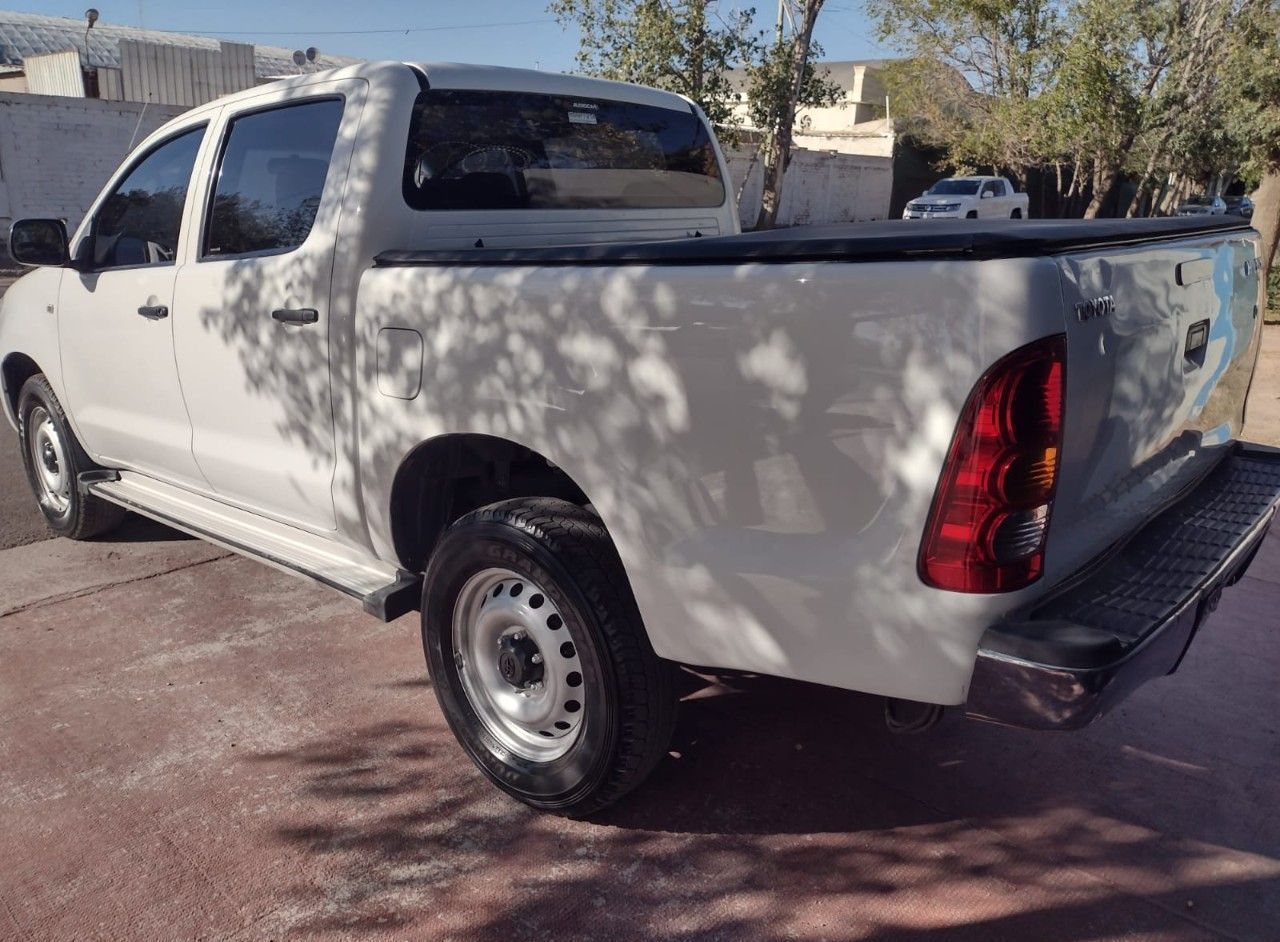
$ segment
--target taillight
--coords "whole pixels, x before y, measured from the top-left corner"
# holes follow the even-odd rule
[[[918,564],[922,581],[937,588],[970,593],[998,593],[1020,589],[1035,581],[1042,574],[1045,541],[1060,464],[1066,341],[1062,334],[1025,346],[1000,360],[978,381],[962,411],[929,516]]]

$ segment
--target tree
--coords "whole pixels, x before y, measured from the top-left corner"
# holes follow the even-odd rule
[[[899,115],[907,116],[910,133],[927,146],[944,150],[948,167],[961,172],[987,166],[1004,170],[1021,182],[1027,169],[1040,163],[1042,155],[1052,144],[1038,100],[1048,89],[1061,56],[1065,33],[1060,4],[1051,0],[866,0],[865,6],[879,39],[903,51],[907,58],[886,68],[885,79]]]
[[[821,69],[810,60],[822,52],[811,36],[824,0],[785,0],[794,28],[789,35],[780,29],[771,41],[754,28],[754,8],[725,12],[713,0],[553,0],[549,8],[563,24],[577,26],[581,37],[577,63],[587,74],[656,87],[683,94],[696,101],[714,124],[723,143],[738,143],[743,121],[739,92],[731,83],[729,69],[737,65],[746,69],[746,112],[761,137],[765,168],[764,191],[757,229],[775,226],[785,172],[790,159],[794,121],[799,108],[830,105],[840,99],[843,90],[826,80]]]
[[[761,62],[749,69],[750,83],[748,96],[754,122],[764,133],[764,177],[761,204],[755,229],[769,229],[776,225],[786,170],[790,163],[796,114],[800,105],[822,105],[832,100],[840,93],[818,75],[810,60],[816,49],[812,36],[824,0],[783,0],[793,27],[791,37],[785,37],[780,23],[777,39]]]
[[[1223,108],[1231,135],[1237,139],[1246,156],[1242,169],[1245,178],[1260,181],[1254,197],[1255,207],[1253,223],[1261,234],[1260,257],[1262,264],[1259,304],[1265,311],[1267,304],[1267,285],[1271,282],[1280,240],[1280,0],[1254,0],[1245,4],[1230,38],[1224,64],[1223,93],[1218,104]]]
[[[753,60],[759,44],[753,25],[754,9],[722,12],[713,0],[553,0],[548,9],[564,24],[576,26],[581,37],[576,62],[585,73],[609,79],[656,87],[682,94],[695,101],[727,141],[735,142],[741,121],[732,109],[738,97],[727,75],[732,66]]]
[[[1084,218],[1096,218],[1109,203],[1136,146],[1151,122],[1152,98],[1165,76],[1173,53],[1170,37],[1176,32],[1163,0],[1081,0],[1068,10],[1065,19],[1069,35],[1042,110],[1049,125],[1057,131],[1056,148],[1073,154],[1077,167],[1091,166],[1089,201],[1083,212]]]

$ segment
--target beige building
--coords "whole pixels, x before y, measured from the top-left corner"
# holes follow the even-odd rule
[[[794,130],[792,162],[787,172],[779,218],[781,225],[852,222],[889,218],[892,212],[896,142],[893,121],[886,116],[888,105],[882,76],[882,60],[828,61],[819,66],[842,92],[838,101],[828,107],[803,109],[798,113]],[[753,145],[747,144],[730,152],[730,168],[739,196],[739,211],[745,227],[752,224],[758,212],[763,171]],[[734,69],[728,74],[741,99],[733,110],[749,132],[754,130],[746,97],[746,72]]]
[[[818,63],[817,67],[825,72],[826,79],[843,90],[840,99],[830,107],[801,109],[798,113],[794,130],[796,147],[830,152],[892,158],[894,151],[895,132],[890,115],[890,104],[882,78],[884,60],[848,60]],[[732,70],[728,76],[742,98],[733,110],[748,129],[752,127],[746,93],[746,74],[744,70]]]

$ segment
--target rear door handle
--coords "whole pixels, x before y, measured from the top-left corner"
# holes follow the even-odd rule
[[[272,318],[279,322],[289,324],[315,324],[319,318],[318,311],[314,309],[277,309],[272,312]]]
[[[137,313],[143,317],[152,320],[160,320],[168,317],[169,313],[167,306],[161,305],[154,305],[152,306],[142,306],[137,309]]]

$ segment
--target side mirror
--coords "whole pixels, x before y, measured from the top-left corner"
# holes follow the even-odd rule
[[[59,267],[67,265],[69,261],[68,239],[64,223],[57,219],[20,219],[12,224],[9,234],[9,253],[13,260],[24,266],[48,266]]]

